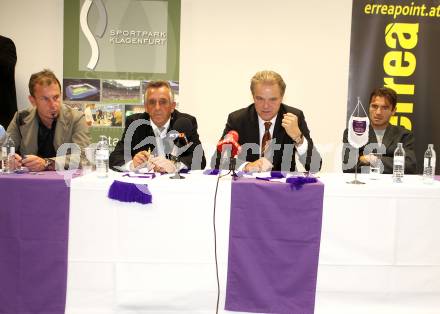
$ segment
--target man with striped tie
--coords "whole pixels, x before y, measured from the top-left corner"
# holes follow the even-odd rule
[[[279,74],[273,71],[259,71],[252,77],[250,87],[254,101],[251,105],[233,112],[229,114],[222,138],[231,130],[235,130],[239,136],[239,144],[243,147],[237,159],[238,169],[250,172],[259,172],[273,170],[296,171],[295,153],[299,160],[307,171],[318,172],[321,167],[321,157],[314,146],[303,112],[296,108],[288,106],[282,103],[286,87],[285,82]],[[217,152],[213,159],[213,167],[222,168],[221,154]]]

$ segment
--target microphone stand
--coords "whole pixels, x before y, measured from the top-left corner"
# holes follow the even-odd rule
[[[355,169],[355,176],[354,180],[347,182],[345,183],[350,184],[354,184],[358,185],[361,184],[365,184],[365,183],[357,179],[358,169],[359,152],[359,148],[357,151],[357,155]]]
[[[176,170],[173,176],[170,177],[170,179],[185,179],[185,177],[181,175],[180,174],[179,170],[180,166],[180,157],[178,156],[171,155],[171,159],[175,164]]]
[[[181,175],[180,174],[179,169],[180,171],[180,155],[179,150],[182,146],[187,145],[189,144],[184,134],[183,137],[178,136],[175,140],[175,142],[171,152],[169,155],[170,160],[175,163],[175,167],[176,169],[174,175],[169,178],[171,179],[185,179],[185,177]],[[181,134],[183,133],[178,133]]]
[[[231,175],[233,178],[233,180],[237,180],[238,178],[238,176],[235,171],[236,163],[236,158],[235,158],[231,156],[229,161],[229,171],[233,173]]]

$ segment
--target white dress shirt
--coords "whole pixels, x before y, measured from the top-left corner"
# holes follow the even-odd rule
[[[160,131],[159,127],[151,120],[149,120],[150,123],[156,138],[156,142],[157,144],[156,148],[154,152],[157,156],[161,156],[165,157],[165,152],[164,147],[163,140],[166,136],[170,123],[170,119],[168,119],[168,120],[164,125]],[[131,160],[122,166],[121,169],[123,171],[133,171],[134,169],[133,164],[132,166],[133,160]]]
[[[269,129],[270,135],[271,135],[271,139],[273,139],[273,135],[274,127],[277,115],[269,121],[266,121],[262,119],[258,115],[259,131],[259,140],[260,138],[259,144],[261,148],[262,140],[263,136],[265,132],[265,128],[264,123],[266,122],[270,122],[272,123]],[[303,143],[297,146],[296,149],[298,154],[300,155],[304,155],[307,151],[308,146],[308,142],[306,138],[304,136],[303,138]]]

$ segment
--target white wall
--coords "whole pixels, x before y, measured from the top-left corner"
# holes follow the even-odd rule
[[[180,109],[196,116],[199,122],[199,131],[206,150],[210,151],[222,132],[228,113],[251,103],[249,87],[250,78],[257,70],[270,69],[280,72],[287,84],[284,102],[292,106],[296,106],[304,111],[313,139],[319,146],[324,159],[324,171],[339,171],[340,142],[345,123],[346,101],[347,97],[351,8],[352,0],[327,1],[307,0],[224,0],[220,1],[206,0],[182,0],[181,33]],[[0,33],[13,39],[17,47],[18,61],[16,71],[17,97],[20,109],[27,106],[27,84],[30,74],[47,67],[53,70],[61,79],[63,56],[63,0],[16,0],[12,1],[0,0]]]
[[[54,71],[58,78],[62,78],[63,68],[63,1],[59,0],[41,0],[37,1],[27,0],[16,0],[12,1],[0,0],[0,34],[12,39],[16,46],[17,54],[16,77],[17,103],[20,110],[30,105],[27,98],[29,94],[27,85],[31,74],[39,71],[44,68],[48,68]]]

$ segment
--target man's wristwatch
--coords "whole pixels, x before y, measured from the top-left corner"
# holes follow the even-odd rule
[[[45,171],[54,170],[54,166],[55,162],[53,159],[48,158],[44,158],[45,161],[44,168]]]

